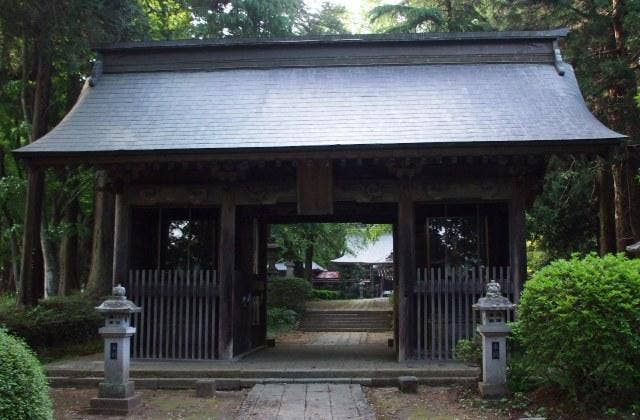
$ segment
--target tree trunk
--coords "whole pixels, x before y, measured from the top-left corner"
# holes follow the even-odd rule
[[[20,273],[21,273],[20,283],[17,288],[18,293],[17,300],[17,306],[31,306],[36,304],[39,298],[44,295],[43,267],[42,248],[40,242],[40,230],[42,215],[44,188],[44,175],[41,169],[32,167],[28,170],[23,241]]]
[[[640,145],[632,145],[627,148],[627,175],[628,197],[628,202],[630,230],[632,235],[632,243],[640,241],[640,157]]]
[[[304,277],[311,285],[313,277],[313,266],[314,248],[312,240],[307,246],[305,250],[304,274]]]
[[[615,198],[613,178],[611,168],[611,164],[603,159],[599,159],[597,165],[596,181],[598,190],[599,218],[599,223],[600,227],[599,234],[599,249],[600,255],[604,255],[608,253],[615,253],[617,249],[616,242]]]
[[[616,250],[619,252],[624,252],[627,245],[633,244],[633,237],[631,230],[628,203],[628,178],[626,161],[616,162],[613,166],[613,176],[615,191],[615,209],[616,231]]]
[[[44,268],[44,277],[45,293],[44,297],[56,296],[58,294],[59,282],[58,250],[58,245],[55,240],[50,239],[46,233],[46,217],[43,217],[41,225],[41,232],[40,237],[43,256]]]
[[[61,295],[66,295],[73,291],[80,290],[80,284],[79,278],[78,239],[77,228],[79,212],[79,201],[76,196],[69,204],[65,210],[63,216],[64,224],[71,227],[71,231],[66,234],[61,241],[60,250],[60,280],[58,293]]]
[[[111,293],[111,289],[113,270],[113,259],[115,207],[115,200],[113,192],[108,189],[107,185],[107,177],[104,172],[100,172],[97,177],[94,198],[94,217],[92,247],[90,271],[87,282],[87,291],[92,295],[98,297],[109,295]]]

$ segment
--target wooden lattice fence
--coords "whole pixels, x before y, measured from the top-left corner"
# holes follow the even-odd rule
[[[471,307],[483,295],[485,284],[493,279],[501,284],[503,292],[513,301],[514,293],[509,267],[488,267],[476,268],[448,267],[443,269],[419,269],[417,273],[417,281],[415,291],[415,303],[417,311],[417,349],[416,353],[418,358],[440,360],[454,359],[455,353],[455,346],[458,340],[472,338],[475,333],[476,325],[476,315]],[[511,312],[508,316],[509,320],[513,319],[515,313]]]
[[[199,359],[208,360],[217,358],[218,326],[218,287],[215,270],[186,271],[182,270],[132,270],[129,274],[128,288],[131,300],[142,307],[142,312],[135,315],[132,320],[133,325],[137,330],[132,340],[132,357],[142,359]]]

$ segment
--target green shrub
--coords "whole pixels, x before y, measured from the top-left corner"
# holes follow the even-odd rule
[[[305,305],[306,301],[312,298],[312,287],[310,283],[303,279],[299,278],[292,278],[274,277],[269,279],[267,287],[267,303],[269,307],[289,309],[299,313],[303,313],[305,309]]]
[[[281,332],[293,329],[299,317],[298,313],[289,309],[271,307],[267,309],[267,334],[271,336]]]
[[[0,328],[0,418],[16,420],[24,419],[33,420],[52,418],[52,405],[48,395],[48,387],[45,375],[39,362],[30,349],[20,340],[8,334],[6,330]]]
[[[343,298],[342,293],[339,291],[330,290],[326,289],[313,289],[312,294],[313,299],[318,300],[339,300]]]
[[[96,312],[94,308],[98,303],[82,294],[60,297],[54,297],[40,301],[36,307],[22,310],[17,310],[14,305],[0,305],[0,325],[5,327],[12,335],[21,337],[34,349],[50,348],[70,343],[78,343],[96,339],[98,335],[98,328],[103,324],[103,320]]]
[[[455,358],[465,363],[478,366],[482,364],[482,354],[481,339],[477,334],[471,339],[462,339],[457,342],[455,349]]]
[[[576,400],[592,404],[614,401],[620,404],[631,403],[640,388],[640,260],[629,260],[620,255],[611,255],[601,258],[590,255],[583,258],[574,257],[570,260],[557,260],[539,271],[526,283],[519,309],[519,332],[526,364],[548,382],[557,385]]]

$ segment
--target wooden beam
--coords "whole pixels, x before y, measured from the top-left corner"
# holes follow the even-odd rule
[[[521,178],[514,178],[514,184],[513,193],[509,205],[509,242],[510,264],[514,290],[514,303],[518,303],[523,285],[526,280],[526,229],[525,216],[526,188],[521,187],[525,181]]]
[[[333,213],[333,169],[331,160],[303,160],[298,163],[297,170],[297,195],[298,213],[301,215],[329,215]]]
[[[402,362],[413,357],[415,344],[415,311],[413,295],[413,290],[415,283],[416,270],[415,249],[415,216],[413,199],[408,181],[401,187],[398,205],[397,240],[398,280],[398,361]]]
[[[257,272],[261,288],[260,292],[261,300],[261,314],[260,316],[261,320],[259,340],[259,344],[263,345],[266,344],[267,332],[267,303],[266,299],[268,275],[268,243],[270,236],[270,225],[260,221],[258,227]]]
[[[124,196],[122,191],[117,191],[115,199],[115,212],[114,235],[113,260],[113,268],[112,287],[118,284],[122,284],[127,283],[129,266],[130,244],[130,237],[131,209]]]
[[[218,323],[219,336],[218,349],[218,358],[224,360],[229,360],[233,358],[234,354],[233,329],[234,321],[234,309],[235,259],[235,243],[236,207],[234,193],[229,189],[224,189],[221,195],[220,215],[219,220],[220,225],[219,232],[218,263],[218,280],[220,297]]]
[[[31,306],[36,304],[39,298],[44,297],[44,279],[43,258],[41,244],[41,229],[44,195],[44,172],[38,167],[28,167],[23,240],[21,267],[21,281],[18,286],[18,295],[17,300],[19,305]]]

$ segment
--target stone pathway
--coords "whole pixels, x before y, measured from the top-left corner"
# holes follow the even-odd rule
[[[360,385],[340,384],[269,384],[265,385],[255,385],[245,399],[240,410],[239,419],[261,419],[294,420],[311,419],[332,420],[355,419],[374,420],[375,416]]]

